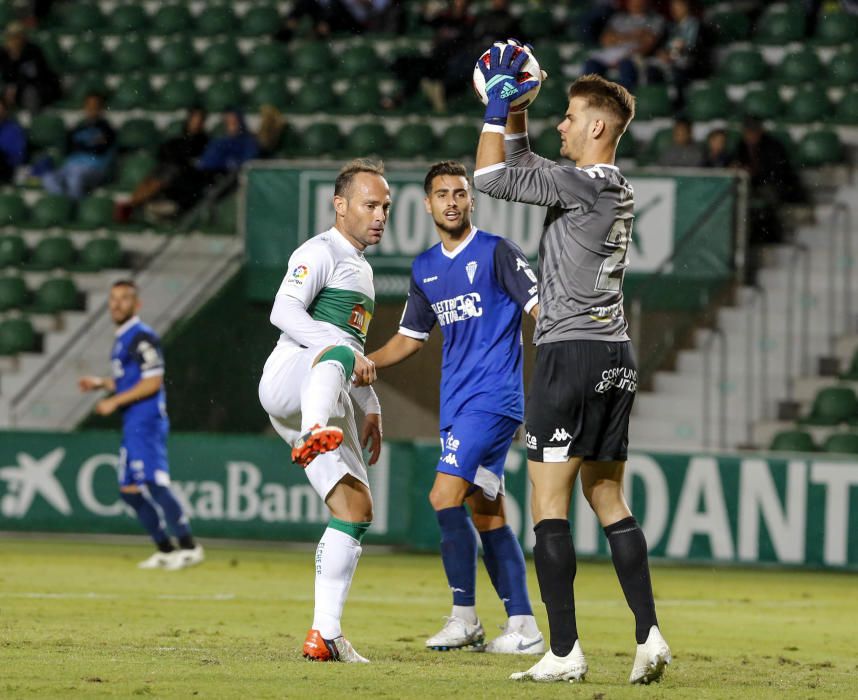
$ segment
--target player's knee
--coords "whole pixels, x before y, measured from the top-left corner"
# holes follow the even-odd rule
[[[321,353],[317,360],[317,364],[323,362],[328,361],[337,363],[341,365],[347,378],[351,377],[354,371],[355,359],[354,351],[349,347],[342,345],[338,345],[330,348]]]
[[[461,506],[464,501],[456,496],[457,494],[436,484],[430,492],[428,498],[431,505],[436,512],[443,509]]]
[[[479,532],[486,532],[504,527],[506,524],[505,518],[503,514],[494,514],[478,513],[474,512],[472,515],[472,519],[475,527]]]

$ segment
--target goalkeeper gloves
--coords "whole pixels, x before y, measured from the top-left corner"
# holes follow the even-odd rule
[[[530,55],[515,42],[505,45],[494,45],[490,48],[488,66],[481,60],[479,65],[485,79],[486,85],[485,89],[488,100],[484,118],[484,123],[500,126],[506,126],[511,104],[514,100],[531,90],[538,81],[534,79],[519,83],[517,76]]]

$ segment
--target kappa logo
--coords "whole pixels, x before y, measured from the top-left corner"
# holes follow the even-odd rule
[[[554,432],[550,441],[551,442],[559,442],[569,440],[573,437],[564,428],[557,428]]]
[[[526,447],[530,449],[537,449],[538,445],[537,439],[535,435],[533,435],[528,432],[526,435]]]
[[[441,460],[444,462],[458,469],[459,467],[455,453],[449,453]]]
[[[460,440],[456,439],[451,433],[447,438],[445,445],[445,448],[447,451],[454,452],[459,448],[460,444]]]
[[[474,279],[478,264],[476,261],[469,261],[466,266],[466,272],[470,283],[473,284]]]
[[[71,515],[72,509],[62,486],[54,474],[65,456],[65,450],[57,447],[39,460],[25,453],[16,454],[18,465],[0,468],[0,480],[6,481],[7,489],[0,503],[0,513],[7,518],[22,518],[26,516],[37,495],[39,495],[63,515]]]
[[[424,284],[436,281],[438,280],[438,275],[427,277],[422,279]]]

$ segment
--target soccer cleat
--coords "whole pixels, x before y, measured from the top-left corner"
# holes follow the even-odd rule
[[[672,660],[670,649],[657,627],[653,625],[650,629],[646,642],[638,645],[632,671],[629,680],[630,684],[647,684],[660,680],[666,667]]]
[[[574,682],[583,681],[588,670],[587,664],[577,639],[572,649],[566,657],[558,657],[549,649],[540,661],[525,672],[513,673],[509,678],[513,680],[530,680],[540,682],[560,682],[565,681]]]
[[[317,424],[303,434],[294,442],[292,452],[292,462],[305,469],[317,455],[336,450],[343,441],[343,433],[340,428],[333,426],[322,426]]]
[[[158,551],[143,561],[139,562],[137,566],[141,569],[157,569],[166,568],[167,565],[173,552],[166,553]]]
[[[509,621],[506,626],[501,628],[503,633],[489,642],[484,649],[486,653],[505,654],[545,654],[546,646],[541,632],[534,637],[528,637],[523,634],[521,628],[511,628]]]
[[[327,640],[322,637],[318,630],[310,629],[303,646],[303,657],[312,661],[327,662],[325,661],[352,663],[369,663],[368,659],[362,657],[342,635],[332,640]]]
[[[179,549],[172,552],[168,555],[168,561],[164,566],[165,570],[174,571],[197,565],[204,561],[204,551],[201,545],[197,544],[193,549]]]
[[[482,648],[484,643],[484,630],[479,620],[471,624],[456,616],[445,617],[446,622],[444,626],[438,633],[426,640],[425,644],[427,648],[438,651],[446,651],[470,647]]]

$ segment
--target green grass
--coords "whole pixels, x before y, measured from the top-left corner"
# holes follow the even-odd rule
[[[841,698],[858,696],[855,624],[858,608],[854,576],[777,570],[760,571],[654,566],[654,580],[662,629],[673,649],[674,661],[660,685],[643,688],[626,685],[634,648],[633,624],[609,563],[581,562],[577,580],[578,622],[591,671],[585,684],[540,685],[507,681],[507,676],[533,659],[462,652],[437,653],[423,650],[423,639],[438,630],[450,603],[438,557],[366,552],[361,560],[344,620],[345,631],[358,650],[374,662],[367,666],[307,663],[300,658],[300,646],[312,617],[312,551],[210,547],[204,567],[175,573],[138,571],[134,564],[150,552],[144,546],[82,543],[69,540],[7,540],[0,542],[0,698],[135,697],[270,698],[279,697],[332,698],[458,697],[463,698],[571,697],[604,700],[626,698]],[[502,609],[481,570],[478,611],[488,632],[504,621]],[[531,563],[531,598],[539,600]],[[546,632],[543,607],[537,604],[537,617]]]

